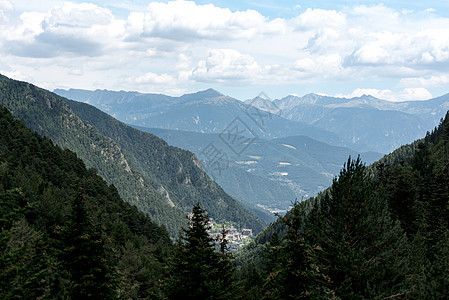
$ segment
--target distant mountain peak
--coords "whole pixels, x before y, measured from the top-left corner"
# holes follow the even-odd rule
[[[367,94],[363,94],[363,95],[359,97],[354,97],[357,98],[365,100],[377,99],[379,99],[371,95]]]
[[[319,97],[323,96],[315,93],[309,93],[303,96],[304,98],[307,97]]]
[[[184,94],[186,95],[181,96],[181,98],[189,98],[189,99],[193,97],[198,98],[203,98],[201,99],[208,98],[212,98],[224,96],[225,95],[212,88],[210,88],[205,90],[189,94]]]

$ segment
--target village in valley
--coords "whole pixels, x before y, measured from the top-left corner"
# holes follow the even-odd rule
[[[209,218],[208,224],[207,225],[211,228],[207,231],[211,237],[215,240],[220,240],[223,229],[226,233],[225,238],[228,241],[229,251],[233,252],[237,250],[253,240],[253,233],[252,229],[248,228],[244,228],[240,230],[236,228],[231,224],[225,224],[217,223],[213,218]],[[189,212],[188,211],[187,216],[190,219],[193,213]]]

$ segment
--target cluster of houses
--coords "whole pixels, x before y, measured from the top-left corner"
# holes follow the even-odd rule
[[[235,228],[231,227],[232,228],[224,228],[227,232],[225,238],[228,242],[229,250],[231,252],[233,252],[237,250],[244,245],[244,240],[251,236],[252,236],[252,229],[243,229],[240,231]],[[214,238],[221,237],[221,233],[209,233],[212,238]]]
[[[227,233],[226,234],[225,238],[228,242],[230,247],[230,251],[234,251],[236,250],[243,245],[243,240],[253,235],[252,230],[253,229],[243,229],[239,231],[239,230],[233,227],[229,227],[231,228],[224,228]],[[219,237],[221,237],[221,233],[220,233],[222,229],[221,228],[218,230],[214,230],[214,234],[209,230],[208,232],[211,237],[215,239]],[[215,222],[212,218],[209,218],[208,225],[212,227]],[[193,216],[191,212],[186,212],[187,215],[189,219]]]
[[[240,241],[240,240],[248,238],[250,236],[252,236],[252,229],[243,229],[240,231],[235,228],[231,227],[232,228],[225,228],[225,230],[227,233],[225,237],[225,239],[229,241],[229,242]],[[210,235],[214,238],[218,237],[219,234],[220,236],[220,233],[211,233]]]

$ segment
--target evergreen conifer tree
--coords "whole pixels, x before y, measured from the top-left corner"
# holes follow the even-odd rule
[[[223,237],[220,244],[221,252],[217,252],[215,240],[209,235],[208,230],[210,229],[208,213],[200,207],[199,202],[193,207],[192,214],[188,227],[183,229],[183,233],[178,240],[173,259],[170,272],[170,281],[168,289],[168,294],[171,299],[229,299],[231,297],[230,278],[232,278],[234,272],[234,268],[230,260],[230,256],[226,252],[226,241]]]
[[[308,242],[318,248],[317,255],[319,268],[331,279],[330,288],[335,292],[336,296],[346,299],[360,299],[396,295],[402,293],[401,286],[405,275],[406,253],[406,237],[398,223],[391,219],[387,204],[382,189],[377,189],[372,179],[368,177],[364,167],[359,158],[353,161],[349,158],[341,172],[339,178],[334,180],[329,192],[325,196],[321,203],[316,205],[308,216],[306,226]]]
[[[318,284],[326,282],[326,277],[321,274],[314,261],[314,252],[309,245],[305,243],[303,223],[304,214],[304,210],[301,204],[296,202],[293,207],[286,216],[279,216],[281,222],[285,224],[287,228],[287,233],[280,240],[277,234],[273,234],[270,244],[266,248],[265,257],[267,258],[266,265],[268,275],[265,284],[265,297],[272,299],[311,299],[325,296],[328,291],[325,286]]]
[[[76,299],[102,299],[114,297],[115,289],[111,275],[111,271],[109,267],[106,263],[107,256],[104,245],[105,242],[102,235],[101,229],[97,226],[88,213],[87,206],[88,196],[84,193],[81,187],[72,203],[72,211],[67,225],[63,230],[64,247],[61,254],[65,262],[71,278],[72,297]]]

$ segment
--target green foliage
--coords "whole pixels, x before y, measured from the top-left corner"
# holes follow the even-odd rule
[[[215,219],[230,220],[240,224],[244,228],[252,228],[256,233],[263,229],[264,223],[245,210],[195,165],[196,159],[192,153],[170,146],[162,140],[150,134],[141,132],[122,123],[86,104],[73,102],[27,83],[15,81],[0,75],[0,97],[4,106],[9,109],[15,118],[24,119],[27,127],[52,140],[55,144],[75,152],[84,162],[88,168],[93,168],[110,184],[116,186],[122,198],[149,216],[157,223],[165,226],[173,238],[185,223],[184,211],[189,211],[196,201],[201,201],[211,213]],[[27,155],[33,155],[34,148],[24,148]]]
[[[198,203],[193,208],[192,215],[188,227],[183,229],[183,233],[181,234],[175,249],[170,271],[171,278],[168,283],[168,288],[169,298],[174,299],[228,299],[233,298],[234,291],[232,282],[234,270],[231,260],[232,256],[226,251],[227,242],[224,237],[225,231],[222,232],[222,237],[219,241],[220,252],[216,252],[215,241],[208,233],[210,226],[208,225],[209,217],[205,210],[202,209]]]
[[[198,202],[202,203],[203,207],[209,212],[214,219],[220,222],[231,221],[238,224],[239,228],[252,228],[254,232],[258,233],[265,227],[263,222],[251,214],[227,194],[212,180],[198,167],[199,161],[193,153],[179,148],[170,146],[163,140],[151,134],[137,130],[118,121],[90,105],[65,99],[65,101],[79,117],[93,125],[105,136],[115,141],[129,160],[130,164],[144,177],[148,179],[154,189],[157,190],[173,203],[175,207],[184,212],[189,211]]]
[[[320,249],[317,253],[319,266],[332,282],[330,286],[337,296],[344,298],[367,298],[392,295],[397,293],[405,276],[404,272],[406,245],[406,239],[399,225],[391,219],[382,190],[376,190],[373,180],[368,177],[364,167],[358,159],[354,161],[349,159],[345,167],[341,172],[339,178],[334,180],[329,192],[307,217],[306,227],[309,243]]]
[[[438,128],[429,133],[426,138],[399,149],[369,168],[364,167],[359,159],[353,161],[349,160],[330,188],[315,199],[306,201],[302,205],[313,206],[311,211],[306,210],[303,227],[306,235],[305,244],[311,251],[312,260],[327,280],[320,281],[318,287],[307,286],[319,296],[328,288],[332,293],[325,293],[325,298],[332,297],[356,299],[376,298],[439,299],[445,298],[448,291],[448,267],[449,255],[448,251],[449,213],[449,119],[447,115]],[[260,252],[255,252],[274,234],[273,227],[282,228],[282,219],[271,225],[255,239],[259,242],[245,248],[240,256],[246,258],[242,261],[254,261],[256,269],[260,270]],[[281,263],[280,255],[283,244],[275,239],[266,250],[272,262]],[[275,293],[289,285],[275,284],[269,289]],[[288,232],[282,231],[280,242],[287,236]],[[284,267],[276,274],[277,276],[289,268]],[[271,264],[268,269],[274,269]],[[285,216],[292,216],[292,212]]]
[[[445,299],[449,291],[449,115],[424,139],[383,158],[381,162],[367,169],[359,159],[348,161],[330,188],[315,198],[294,205],[292,210],[272,224],[241,252],[237,271],[225,237],[215,241],[209,236],[208,213],[198,205],[198,199],[208,199],[211,208],[217,208],[218,214],[234,209],[220,188],[195,166],[193,155],[155,142],[149,153],[140,143],[132,152],[126,135],[152,140],[151,136],[131,131],[117,123],[117,129],[103,135],[92,126],[76,117],[70,109],[48,93],[23,83],[11,82],[0,76],[0,90],[18,115],[27,116],[27,125],[41,130],[40,134],[58,132],[63,135],[56,120],[65,120],[63,124],[85,129],[76,131],[81,141],[89,143],[99,138],[94,144],[98,152],[118,158],[104,160],[112,165],[100,171],[105,178],[121,168],[124,182],[139,184],[143,181],[136,174],[144,177],[142,186],[158,201],[162,196],[155,190],[161,182],[176,204],[189,203],[194,206],[191,222],[183,231],[174,250],[166,229],[157,225],[135,207],[120,199],[119,192],[113,185],[109,185],[71,151],[54,146],[51,140],[27,129],[24,122],[15,120],[6,109],[0,106],[0,299],[72,298],[231,299],[294,299],[299,298],[382,299]],[[132,164],[146,154],[153,155],[146,166]],[[174,159],[165,163],[154,161],[157,157],[156,152]],[[152,173],[151,168],[164,169],[162,173]],[[38,118],[32,119],[30,112],[35,111]],[[132,171],[128,173],[125,166],[127,162]]]
[[[295,203],[294,207],[287,216],[280,217],[281,222],[285,224],[287,228],[287,232],[280,240],[276,233],[272,237],[271,242],[267,245],[265,254],[267,261],[265,267],[268,272],[264,287],[265,291],[264,296],[270,299],[310,299],[328,296],[329,292],[326,287],[321,288],[319,286],[327,283],[328,277],[321,274],[321,270],[315,263],[315,249],[312,249],[310,244],[306,243],[303,229],[304,209],[299,203]]]
[[[0,193],[0,299],[23,298],[49,298],[108,299],[123,295],[132,294],[139,298],[151,297],[161,291],[159,282],[163,274],[154,271],[162,268],[165,258],[171,247],[171,241],[165,229],[155,224],[142,213],[121,200],[115,187],[109,186],[92,170],[86,169],[84,164],[73,152],[54,146],[51,141],[27,129],[22,121],[15,121],[9,112],[1,106],[0,111]],[[136,270],[130,268],[129,252],[121,249],[130,249],[131,245],[136,256],[143,258]],[[133,276],[139,278],[139,288],[129,285],[126,279]]]

